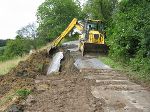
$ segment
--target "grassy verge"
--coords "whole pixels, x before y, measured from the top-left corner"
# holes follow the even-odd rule
[[[4,61],[0,61],[0,75],[4,75],[8,73],[12,68],[16,67],[19,62],[24,60],[28,57],[26,56],[22,57],[17,57],[11,60]]]
[[[132,66],[119,62],[117,62],[113,60],[109,57],[105,56],[101,56],[103,57],[99,57],[99,58],[102,62],[106,64],[112,68],[116,70],[119,70],[127,75],[128,75],[129,78],[135,82],[141,84],[145,84],[143,85],[148,84],[149,87],[150,83],[150,76],[149,78],[150,74],[143,74],[143,72],[137,71],[133,71]]]
[[[98,58],[100,59],[100,60],[107,65],[114,69],[119,70],[123,70],[123,66],[118,62],[117,64],[115,61],[108,57],[104,56]]]

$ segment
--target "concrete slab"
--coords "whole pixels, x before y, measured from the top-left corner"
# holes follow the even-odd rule
[[[107,65],[106,65],[102,62],[99,60],[95,58],[89,59],[82,59],[78,58],[80,59],[76,59],[74,64],[79,70],[84,69],[89,69],[87,68],[92,69],[112,69]]]

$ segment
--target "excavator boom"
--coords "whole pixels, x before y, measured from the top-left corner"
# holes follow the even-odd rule
[[[75,17],[68,26],[61,34],[62,35],[58,36],[52,43],[51,42],[50,49],[48,49],[48,52],[52,51],[50,50],[56,47],[57,45],[58,47],[58,45],[61,41],[64,37],[65,38],[66,35],[77,25],[77,21],[78,21]],[[81,29],[80,26],[77,26],[77,27]]]

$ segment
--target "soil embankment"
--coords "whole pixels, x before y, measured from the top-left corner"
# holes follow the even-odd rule
[[[132,82],[124,75],[120,72],[115,70],[109,69],[97,69],[97,65],[95,70],[90,63],[93,63],[92,58],[96,58],[96,56],[86,55],[82,57],[80,52],[77,51],[75,45],[67,45],[63,47],[59,50],[64,52],[64,58],[61,63],[60,72],[56,74],[46,75],[47,66],[51,60],[51,56],[47,55],[46,51],[42,51],[38,53],[33,54],[29,59],[24,62],[22,62],[13,70],[9,74],[5,76],[1,77],[0,88],[3,92],[1,92],[2,98],[4,93],[6,93],[12,89],[17,88],[31,88],[32,92],[27,98],[28,99],[15,103],[21,105],[22,111],[29,112],[112,112],[110,111],[117,112],[150,112],[150,93],[144,88],[139,85]],[[79,70],[76,68],[74,64],[77,59],[80,59],[87,67],[88,63],[92,68],[83,68]],[[77,63],[80,68],[80,63]],[[71,52],[67,51],[69,48]],[[106,65],[100,64],[104,67]]]
[[[35,85],[34,80],[36,76],[42,75],[46,72],[46,68],[50,60],[47,54],[46,50],[42,50],[44,51],[41,51],[31,54],[27,60],[23,61],[20,62],[17,67],[13,69],[7,74],[3,76],[0,76],[0,107],[1,111],[6,108],[6,107],[13,98],[7,98],[15,95],[13,95],[17,90],[24,89],[33,90],[34,86]]]

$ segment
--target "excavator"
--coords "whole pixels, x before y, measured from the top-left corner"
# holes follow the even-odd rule
[[[81,33],[79,35],[79,43],[78,47],[82,54],[83,57],[86,51],[87,52],[97,52],[104,53],[106,54],[108,50],[108,46],[106,45],[104,40],[106,36],[104,29],[104,25],[103,21],[99,20],[90,20],[90,19],[82,21],[78,21],[75,17],[68,26],[61,34],[61,35],[57,37],[57,38],[53,40],[51,44],[49,50],[48,48],[48,53],[50,53],[50,51],[58,46],[62,39],[63,40],[66,36],[69,32],[70,32],[76,27]]]

